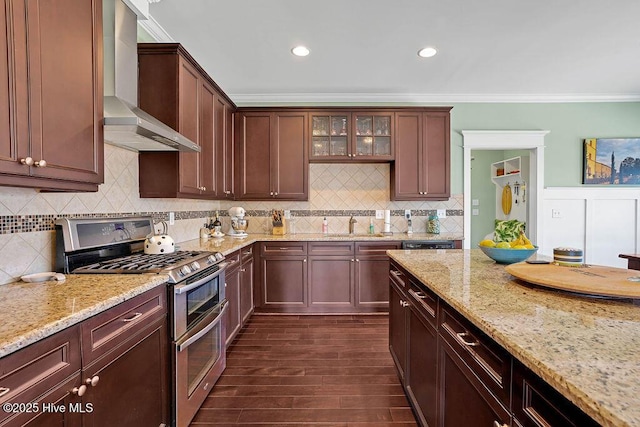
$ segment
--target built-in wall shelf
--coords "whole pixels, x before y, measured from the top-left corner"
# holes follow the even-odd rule
[[[492,182],[501,187],[503,187],[508,181],[512,184],[516,181],[522,181],[522,173],[521,156],[503,160],[498,162],[492,163],[491,168],[491,176]]]

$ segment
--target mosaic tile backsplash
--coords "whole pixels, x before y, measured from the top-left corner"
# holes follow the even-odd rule
[[[109,145],[105,145],[105,181],[96,193],[41,193],[32,189],[0,187],[0,285],[19,280],[20,275],[53,270],[55,256],[54,220],[61,217],[99,217],[149,215],[157,221],[168,220],[169,212],[175,212],[176,221],[168,231],[177,242],[198,238],[200,228],[216,211],[220,212],[224,230],[228,229],[230,221],[225,211],[232,206],[244,206],[250,219],[248,233],[263,233],[270,230],[270,214],[273,209],[291,210],[292,219],[288,227],[297,234],[320,232],[323,218],[327,217],[331,234],[347,232],[349,216],[356,217],[355,233],[368,232],[370,218],[375,217],[375,210],[388,209],[392,210],[392,231],[397,233],[406,231],[405,208],[412,211],[414,232],[425,232],[427,215],[437,209],[446,209],[448,217],[441,220],[441,232],[462,232],[462,195],[455,195],[445,202],[391,202],[389,191],[389,164],[310,164],[310,199],[304,202],[227,202],[180,199],[143,199],[138,196],[138,153]],[[382,230],[384,220],[374,220],[376,233]]]

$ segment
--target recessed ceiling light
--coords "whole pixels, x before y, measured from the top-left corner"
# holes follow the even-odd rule
[[[303,57],[309,55],[310,51],[307,47],[303,46],[295,46],[291,51],[294,55]]]
[[[437,54],[437,50],[435,48],[431,47],[426,47],[418,51],[418,56],[425,58],[432,57],[436,55]]]

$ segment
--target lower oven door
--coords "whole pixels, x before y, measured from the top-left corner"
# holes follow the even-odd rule
[[[176,427],[187,427],[206,398],[213,386],[224,370],[226,365],[225,344],[224,345],[225,327],[223,320],[228,303],[225,299],[186,334],[173,344],[175,377],[174,376],[175,416]]]

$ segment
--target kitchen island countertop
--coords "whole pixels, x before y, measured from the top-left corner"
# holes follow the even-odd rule
[[[166,284],[169,277],[163,274],[71,274],[66,276],[66,281],[50,281],[35,283],[17,282],[0,286],[0,311],[2,318],[0,325],[0,358],[5,356],[121,303],[157,286]]]
[[[503,347],[516,358],[601,424],[607,426],[640,426],[640,310],[637,301],[624,299],[610,300],[584,296],[529,286],[517,281],[498,264],[488,258],[478,249],[468,250],[425,251],[398,250],[388,251],[390,257]]]

